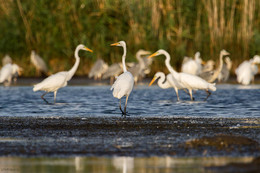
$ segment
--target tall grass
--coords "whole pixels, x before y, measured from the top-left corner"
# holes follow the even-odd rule
[[[121,40],[126,40],[128,49],[127,61],[136,61],[134,56],[136,51],[141,48],[146,50],[155,51],[160,48],[166,49],[172,55],[172,65],[179,69],[183,56],[193,56],[196,51],[200,51],[204,60],[211,59],[217,60],[220,50],[224,48],[230,52],[235,66],[243,60],[251,58],[254,54],[260,54],[260,2],[257,0],[127,0],[62,0],[58,1],[46,0],[29,1],[13,0],[0,0],[0,58],[6,54],[10,54],[14,61],[27,69],[24,74],[26,76],[33,76],[35,71],[29,60],[30,51],[34,49],[38,53],[48,62],[51,72],[69,69],[74,61],[73,56],[74,50],[78,43],[83,43],[94,50],[93,55],[81,53],[81,63],[76,75],[86,75],[94,61],[100,57],[110,64],[121,61],[122,49],[110,48],[109,44]],[[166,71],[164,65],[163,60],[161,57],[153,67],[153,71],[161,70]]]

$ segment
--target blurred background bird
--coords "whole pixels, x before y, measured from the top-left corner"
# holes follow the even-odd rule
[[[3,66],[10,63],[11,65],[12,63],[12,58],[7,54],[3,57],[2,62],[2,66]]]
[[[225,56],[229,55],[229,51],[228,53],[227,51],[223,49],[223,50],[220,51],[219,59],[219,63],[218,67],[214,70],[208,71],[204,71],[204,72],[199,74],[199,76],[208,82],[210,82],[210,83],[215,81],[218,77],[222,70],[223,66],[223,60],[224,56]]]
[[[12,80],[15,80],[16,82],[16,78],[22,74],[23,69],[16,64],[13,64],[10,63],[6,64],[1,68],[0,73],[0,83],[3,83],[5,87],[6,86],[10,86],[12,82]]]
[[[148,52],[150,51],[146,51],[142,49],[138,50],[136,54],[136,58],[138,61],[138,63],[135,63],[131,68],[130,67],[128,71],[131,72],[134,78],[135,84],[137,84],[138,80],[140,80],[145,77],[146,73],[145,75],[145,71],[146,69],[148,64],[145,64],[144,60],[142,56],[148,55],[152,53]]]
[[[44,60],[33,50],[32,49],[30,59],[32,64],[35,66],[36,70],[36,76],[41,76],[42,74],[42,73],[46,75],[48,74],[48,68]]]
[[[260,57],[259,55],[255,55],[252,59],[243,61],[238,67],[235,71],[235,72],[237,76],[237,82],[242,84],[244,85],[248,85],[252,82],[254,81],[254,76],[258,73],[258,69],[257,65],[260,64]]]
[[[88,75],[89,78],[94,78],[94,80],[100,79],[98,80],[100,80],[103,74],[107,71],[108,67],[107,63],[105,63],[103,59],[99,58],[95,63],[91,69]]]
[[[194,58],[194,59],[186,57],[184,59],[182,64],[181,71],[182,72],[195,75],[199,75],[201,73],[202,67],[202,63],[204,63],[200,57],[200,52],[196,52]]]

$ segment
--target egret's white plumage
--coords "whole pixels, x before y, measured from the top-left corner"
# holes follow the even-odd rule
[[[224,63],[221,71],[219,75],[218,76],[218,81],[221,81],[226,82],[228,80],[231,68],[232,68],[232,62],[230,58],[228,57],[226,57],[224,61],[226,63]]]
[[[145,64],[144,60],[143,60],[142,56],[150,54],[150,53],[151,52],[147,51],[141,49],[139,50],[138,50],[136,54],[136,58],[138,61],[138,63],[135,63],[130,69],[129,67],[129,72],[133,75],[135,83],[137,83],[139,79],[143,78],[145,76],[145,72],[144,72],[146,67]]]
[[[200,52],[196,52],[195,55],[194,60],[191,58],[184,58],[183,63],[181,69],[182,72],[191,74],[196,75],[200,74],[201,73],[202,65],[201,66],[202,62],[202,59],[200,57]]]
[[[56,96],[58,89],[67,86],[67,82],[72,78],[76,71],[79,65],[80,59],[80,58],[78,55],[79,50],[84,50],[92,52],[93,51],[81,44],[77,46],[75,51],[74,54],[76,61],[74,65],[69,71],[65,71],[59,72],[48,77],[41,82],[35,85],[34,86],[33,90],[34,92],[40,90],[45,91],[45,92],[41,97],[44,101],[48,103],[44,98],[44,95],[48,93],[49,92],[54,92],[54,104],[56,101]]]
[[[126,116],[126,110],[128,98],[133,88],[134,83],[134,79],[132,74],[131,73],[127,71],[125,63],[126,53],[126,43],[123,41],[119,41],[121,42],[118,42],[110,45],[113,46],[119,46],[123,47],[123,51],[124,51],[122,58],[123,69],[123,73],[117,77],[116,81],[114,83],[111,88],[112,91],[113,89],[113,96],[119,99],[119,107],[122,113],[122,115]],[[121,98],[124,96],[126,96],[126,100],[124,110],[124,112],[121,108]]]
[[[33,50],[31,52],[31,61],[32,63],[35,67],[37,71],[37,73],[43,72],[43,73],[47,74],[48,70],[48,68],[46,64],[42,58]]]
[[[101,59],[98,59],[93,66],[90,71],[88,77],[90,78],[94,77],[95,81],[97,79],[101,79],[101,77],[105,72],[108,68],[108,67],[107,63],[103,62],[105,61]]]
[[[257,74],[258,70],[257,64],[260,64],[260,56],[256,55],[252,58],[254,59],[247,60],[240,64],[236,70],[235,72],[237,76],[237,80],[239,84],[240,83],[244,85],[249,85],[251,81],[255,80],[254,79],[254,75]]]
[[[155,56],[161,55],[165,55],[166,58],[165,63],[168,69],[172,75],[175,80],[176,80],[177,84],[184,88],[188,89],[190,96],[191,100],[193,100],[192,94],[192,90],[205,90],[208,94],[207,99],[210,94],[209,90],[216,91],[215,83],[212,84],[207,82],[203,79],[195,75],[190,74],[181,72],[181,73],[176,72],[172,67],[170,64],[170,57],[169,53],[162,49],[161,49],[149,56],[149,58]]]
[[[157,83],[160,88],[165,89],[170,88],[174,88],[174,89],[176,93],[177,99],[179,102],[180,98],[179,100],[178,89],[180,88],[176,87],[178,86],[177,82],[174,78],[172,74],[170,72],[165,78],[165,74],[162,72],[157,72],[154,76],[152,80],[149,85],[150,86],[152,85],[154,81],[158,79],[158,82]],[[182,86],[180,89],[183,89]],[[165,79],[166,77],[166,81]]]
[[[17,76],[18,75],[16,74],[21,75],[22,69],[23,68],[21,68],[16,64],[11,64],[9,63],[5,65],[1,68],[0,73],[0,83],[2,83],[6,86],[7,86],[11,85],[12,79],[12,78]]]
[[[215,81],[218,77],[221,72],[221,71],[223,67],[223,57],[229,55],[229,51],[228,53],[227,51],[223,49],[223,50],[220,51],[219,62],[219,66],[214,70],[206,72],[204,72],[198,75],[202,78],[208,82],[210,82],[210,83]]]

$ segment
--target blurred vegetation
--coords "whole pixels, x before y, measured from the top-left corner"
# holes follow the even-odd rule
[[[194,56],[195,51],[200,51],[204,60],[212,59],[217,60],[221,49],[227,49],[231,54],[231,58],[236,66],[245,59],[251,58],[256,54],[260,54],[260,0],[61,0],[57,1],[49,0],[26,1],[16,0],[0,0],[0,59],[7,53],[11,56],[17,64],[26,69],[24,73],[25,76],[34,76],[35,70],[30,61],[30,54],[31,50],[35,50],[47,63],[51,72],[54,73],[61,70],[67,70],[71,68],[74,62],[74,50],[77,45],[81,43],[94,50],[93,54],[81,52],[81,62],[76,75],[86,75],[89,69],[96,59],[100,57],[110,64],[121,61],[122,49],[108,46],[111,43],[122,40],[126,41],[128,50],[127,57],[127,62],[136,61],[135,56],[135,52],[139,49],[145,49],[153,52],[161,48],[166,50],[172,55],[172,65],[178,69],[184,56]],[[156,58],[156,65],[153,66],[153,72],[158,70],[167,72],[164,63],[163,58]]]

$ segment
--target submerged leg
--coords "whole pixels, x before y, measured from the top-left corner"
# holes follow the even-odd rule
[[[57,91],[54,91],[54,105],[56,102],[56,97]]]
[[[191,101],[195,100],[194,99],[192,95],[192,89],[189,89],[189,93]]]
[[[48,105],[50,103],[43,97],[49,92],[45,92],[41,97]]]
[[[124,116],[125,118],[127,114],[126,110],[127,104],[127,103],[129,95],[127,95],[126,98],[124,110],[124,114],[123,112]]]
[[[121,99],[119,99],[119,106],[121,113],[122,111],[122,117],[123,115],[123,111],[121,107]]]
[[[207,96],[204,100],[205,102],[211,94],[211,92],[207,90],[205,90],[208,95]]]
[[[178,88],[174,88],[177,96],[177,100],[180,101],[178,92]]]

